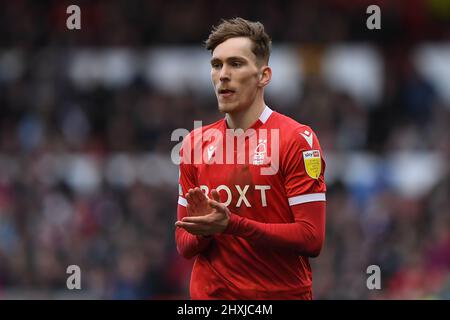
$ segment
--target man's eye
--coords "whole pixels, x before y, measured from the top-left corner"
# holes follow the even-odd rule
[[[221,65],[218,63],[214,63],[210,65],[212,66],[212,68],[216,69],[220,68]]]
[[[232,65],[233,67],[237,67],[238,68],[242,66],[243,65],[239,62],[233,62]]]

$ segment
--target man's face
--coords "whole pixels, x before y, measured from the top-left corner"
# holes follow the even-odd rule
[[[241,37],[229,39],[218,45],[213,51],[211,61],[211,76],[218,102],[220,112],[231,113],[242,110],[249,107],[255,99],[258,88],[261,88],[260,79],[260,69],[257,64],[256,57],[251,49],[252,42],[249,38]]]

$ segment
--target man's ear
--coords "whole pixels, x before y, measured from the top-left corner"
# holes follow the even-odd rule
[[[270,67],[269,66],[266,66],[262,67],[260,72],[259,75],[259,86],[262,87],[266,86],[270,82],[272,75],[272,71]]]

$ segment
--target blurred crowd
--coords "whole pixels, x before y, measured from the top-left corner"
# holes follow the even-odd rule
[[[449,27],[450,5],[447,0],[328,0],[324,1],[264,0],[217,0],[213,1],[203,0],[184,1],[180,0],[134,0],[130,1],[112,0],[89,1],[51,0],[32,1],[24,0],[13,1],[2,0],[2,9],[0,13],[0,45],[28,47],[62,45],[119,46],[138,46],[164,43],[181,44],[191,43],[198,44],[200,39],[205,39],[209,32],[209,26],[217,24],[220,19],[239,16],[263,22],[273,38],[280,42],[313,42],[362,41],[370,40],[385,44],[448,39],[450,35]],[[67,17],[66,8],[73,4],[79,5],[82,10],[82,29],[88,31],[67,36],[66,21]],[[366,7],[378,4],[382,10],[382,28],[375,33],[363,27],[367,18]]]
[[[268,105],[315,129],[324,150],[330,176],[327,195],[327,226],[326,243],[320,256],[312,260],[315,299],[450,299],[450,105],[438,96],[432,84],[420,75],[408,59],[410,50],[423,40],[449,41],[450,5],[448,1],[400,1],[378,1],[388,11],[383,17],[383,30],[375,35],[356,25],[364,22],[366,2],[362,1],[209,1],[79,1],[82,11],[82,31],[69,35],[65,26],[67,2],[62,1],[1,1],[0,20],[0,106],[0,298],[51,298],[80,297],[98,299],[168,299],[188,297],[188,281],[193,261],[180,257],[175,250],[174,237],[178,191],[176,165],[171,162],[171,151],[178,141],[171,141],[171,133],[178,128],[193,129],[194,119],[209,123],[221,118],[213,95],[201,96],[187,90],[178,94],[162,92],[138,76],[129,84],[112,88],[101,84],[87,88],[78,87],[68,77],[64,62],[70,49],[85,46],[96,47],[123,46],[139,48],[161,44],[200,44],[221,17],[242,16],[263,21],[276,43],[299,43],[371,40],[375,42],[384,59],[383,99],[369,108],[349,94],[329,87],[319,74],[310,74],[298,85],[303,95],[296,100],[279,103],[276,96],[270,97]],[[401,192],[392,185],[388,168],[383,166],[384,160],[400,151],[408,155],[432,153],[442,159],[439,174],[428,190],[414,194]],[[345,155],[362,155],[380,160],[370,184],[363,185],[333,171]],[[66,289],[67,267],[74,264],[81,268],[81,291],[70,292]],[[381,270],[381,290],[367,290],[368,265],[378,265]],[[22,66],[10,63],[2,53],[12,49],[20,50]]]

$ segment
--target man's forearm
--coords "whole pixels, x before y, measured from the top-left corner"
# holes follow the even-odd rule
[[[197,255],[207,248],[211,242],[213,237],[209,237],[197,236],[188,232],[185,229],[177,227],[175,231],[175,238],[177,250],[179,254],[188,259],[189,259]],[[184,217],[188,216],[187,207],[179,205],[178,207],[177,216],[178,220],[180,220]]]
[[[198,236],[191,234],[185,230],[181,228],[176,228],[176,244],[178,253],[184,257],[189,259],[195,256],[205,250],[212,241],[213,237],[206,237]]]
[[[315,203],[305,204],[302,209],[296,208],[292,210],[310,210],[309,214],[305,215],[306,218],[299,217],[295,222],[289,223],[264,223],[242,217],[235,214],[231,214],[229,223],[224,233],[242,237],[253,243],[255,243],[269,247],[274,247],[291,249],[305,256],[316,257],[320,252],[324,241],[325,211],[325,203],[316,202]]]

